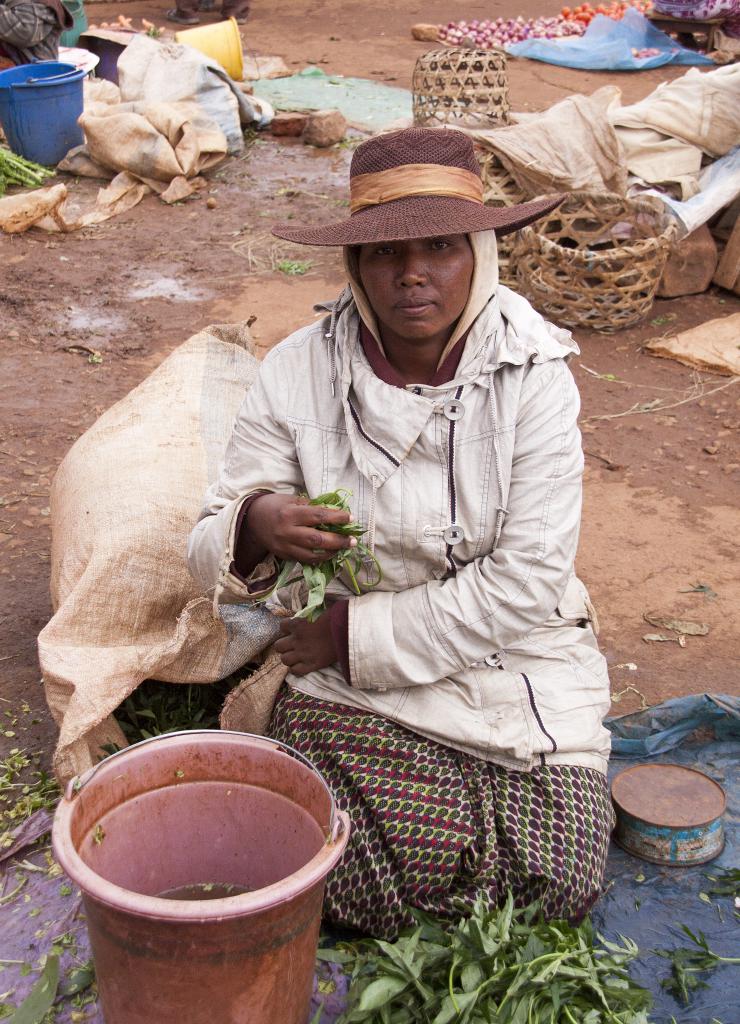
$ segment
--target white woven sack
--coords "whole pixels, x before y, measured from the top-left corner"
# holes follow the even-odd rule
[[[207,485],[214,480],[240,404],[258,369],[246,324],[208,327],[175,350],[150,377],[104,414],[72,447],[56,474],[52,490],[52,597],[55,614],[39,636],[39,653],[48,705],[61,730],[53,766],[62,782],[87,769],[100,757],[100,746],[111,741],[126,744],[110,713],[147,677],[177,683],[214,682],[256,657],[278,635],[278,622],[267,610],[231,605],[214,620],[211,597],[199,593],[186,567],[186,540],[198,516]]]

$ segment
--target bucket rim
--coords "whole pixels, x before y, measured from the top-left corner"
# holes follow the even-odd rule
[[[141,917],[162,922],[211,922],[254,915],[293,900],[323,881],[342,855],[350,834],[350,819],[347,813],[338,808],[332,791],[319,771],[303,755],[279,741],[258,735],[230,730],[201,729],[180,731],[151,738],[132,745],[106,758],[83,775],[71,780],[56,809],[52,830],[52,847],[55,858],[68,876],[83,894],[110,908]],[[115,758],[132,752],[149,743],[205,735],[217,740],[229,736],[252,741],[277,751],[290,751],[316,774],[331,797],[331,812],[329,833],[322,848],[298,870],[270,885],[250,892],[219,899],[194,901],[168,899],[135,892],[105,879],[82,859],[71,838],[71,823],[77,795],[92,778]]]
[[[78,68],[75,64],[63,61],[41,61],[31,64],[19,65],[5,70],[9,72],[16,72],[27,68],[37,72],[41,68],[54,68],[56,73],[46,78],[42,77],[36,79],[30,74],[31,80],[24,80],[12,81],[10,75],[4,84],[1,75],[5,72],[0,72],[0,87],[10,89],[31,89],[41,87],[50,87],[56,85],[64,85],[76,82],[88,74],[87,70]]]

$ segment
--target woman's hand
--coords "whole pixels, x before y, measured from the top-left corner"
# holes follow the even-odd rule
[[[306,620],[293,618],[280,620],[281,637],[275,644],[275,650],[280,654],[282,663],[287,666],[293,674],[300,676],[325,668],[337,661],[338,657],[332,636],[329,619],[329,615],[325,613],[316,622],[311,623]]]
[[[330,558],[338,551],[356,546],[356,539],[316,528],[321,525],[345,525],[351,521],[350,515],[345,512],[308,504],[308,499],[286,494],[265,494],[256,499],[248,510],[247,527],[252,542],[281,559],[317,564]]]

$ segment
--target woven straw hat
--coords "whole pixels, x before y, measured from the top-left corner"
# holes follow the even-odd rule
[[[499,236],[516,231],[553,210],[564,198],[556,196],[508,207],[488,207],[483,204],[483,185],[472,142],[467,135],[453,129],[410,128],[370,139],[359,146],[353,155],[350,171],[350,216],[341,222],[319,227],[276,226],[272,232],[278,237],[301,244],[324,246],[356,245],[374,242],[395,241],[494,230]]]

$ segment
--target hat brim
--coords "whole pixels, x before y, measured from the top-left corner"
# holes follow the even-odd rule
[[[301,227],[285,224],[274,226],[272,233],[282,239],[301,244],[319,246],[340,246],[416,239],[493,230],[499,235],[510,234],[554,210],[564,199],[564,195],[555,195],[534,201],[507,207],[493,207],[458,198],[442,196],[410,196],[367,208],[339,222],[317,227]]]

